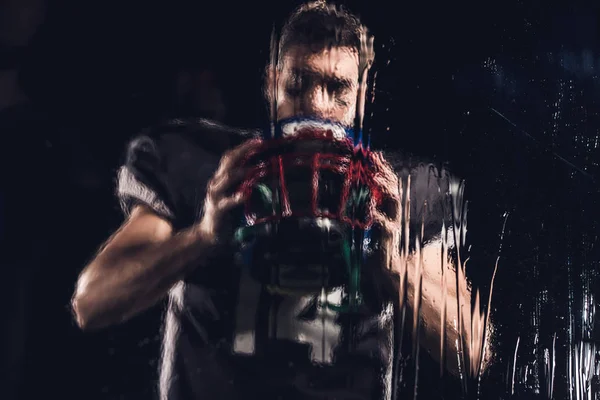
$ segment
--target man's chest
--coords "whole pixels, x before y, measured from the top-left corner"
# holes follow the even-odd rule
[[[289,291],[272,287],[256,280],[246,268],[234,272],[225,286],[222,281],[218,288],[200,287],[189,283],[186,292],[186,302],[189,316],[196,328],[206,330],[209,341],[220,343],[234,355],[271,359],[275,362],[293,362],[326,366],[335,364],[339,359],[352,358],[372,358],[385,363],[392,349],[394,330],[394,311],[391,303],[373,310],[365,306],[349,313],[344,307],[345,291],[343,287],[323,289],[319,292],[303,293]]]

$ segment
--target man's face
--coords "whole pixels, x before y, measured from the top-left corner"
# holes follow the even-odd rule
[[[292,46],[283,54],[277,78],[277,116],[278,120],[294,117],[309,117],[332,120],[348,126],[352,125],[356,111],[358,87],[358,55],[355,49],[347,47],[339,47],[329,48],[316,52],[304,46]]]

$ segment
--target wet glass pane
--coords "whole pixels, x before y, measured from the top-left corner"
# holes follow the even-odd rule
[[[593,7],[518,2],[433,4],[344,1],[361,20],[338,11],[281,30],[298,2],[252,3],[95,4],[31,0],[0,5],[0,117],[2,177],[0,188],[1,287],[6,311],[1,361],[6,380],[0,398],[125,399],[418,399],[599,399],[600,355],[596,317],[600,261],[598,230],[600,140],[598,19]],[[224,214],[217,248],[210,251],[163,243],[200,225],[208,210],[233,200],[237,187],[213,184],[222,154],[256,136],[269,148],[248,147],[241,162],[219,174],[245,186],[243,206]],[[140,203],[165,224],[141,226],[133,242],[120,242],[113,235]],[[188,267],[174,273],[172,268],[188,256]]]

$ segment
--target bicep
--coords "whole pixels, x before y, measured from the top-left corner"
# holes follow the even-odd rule
[[[155,212],[152,208],[144,204],[140,204],[133,207],[127,219],[120,228],[105,244],[99,253],[97,258],[111,258],[132,253],[147,246],[161,243],[169,239],[173,234],[173,227],[169,221]]]

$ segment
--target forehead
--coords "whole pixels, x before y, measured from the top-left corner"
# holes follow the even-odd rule
[[[358,78],[358,55],[355,49],[348,47],[332,47],[317,51],[316,52],[305,46],[293,46],[285,52],[282,58],[282,67],[284,72],[291,72],[318,73],[326,76],[350,78]]]

